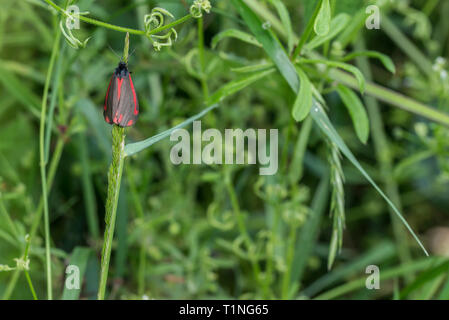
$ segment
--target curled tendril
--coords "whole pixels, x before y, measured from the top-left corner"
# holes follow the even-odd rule
[[[167,47],[172,46],[177,39],[178,35],[174,28],[170,28],[168,32],[162,35],[152,34],[150,33],[154,30],[163,27],[165,22],[166,17],[172,18],[173,20],[174,16],[170,12],[160,7],[155,7],[157,8],[152,9],[151,13],[144,16],[144,20],[145,32],[148,39],[152,42],[153,46],[156,51],[160,51],[162,47],[167,46]]]
[[[195,0],[190,8],[190,11],[191,15],[195,18],[201,18],[203,14],[203,10],[204,11],[207,13],[209,13],[211,9],[211,5],[209,1],[210,0]]]
[[[90,13],[88,12],[84,12],[70,13],[69,11],[65,10],[64,9],[63,15],[66,19],[66,23],[63,23],[64,18],[60,20],[59,26],[62,33],[70,46],[75,49],[82,48],[86,47],[87,43],[90,39],[90,37],[83,41],[83,42],[76,38],[73,34],[71,30],[67,25],[68,22],[74,22],[79,19],[80,14],[81,15],[87,15]]]

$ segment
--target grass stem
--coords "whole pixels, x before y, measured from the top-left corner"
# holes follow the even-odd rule
[[[105,296],[109,266],[113,240],[119,195],[125,155],[124,149],[125,145],[125,129],[116,125],[113,125],[112,130],[112,161],[108,175],[108,191],[106,205],[105,223],[106,223],[102,253],[101,258],[101,270],[98,297],[99,300],[104,300]],[[129,33],[127,33],[125,38],[123,61],[128,64],[129,42]]]
[[[52,301],[52,280],[51,267],[50,244],[50,237],[49,214],[47,194],[46,174],[45,151],[44,141],[45,137],[46,109],[47,111],[47,100],[53,69],[58,52],[61,34],[57,30],[53,46],[51,56],[46,78],[42,100],[40,123],[39,141],[40,157],[40,169],[42,192],[43,206],[44,214],[45,236],[46,267],[47,283],[47,298]]]

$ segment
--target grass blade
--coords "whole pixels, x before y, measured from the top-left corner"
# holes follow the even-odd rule
[[[194,121],[202,117],[210,111],[218,107],[218,104],[215,104],[205,109],[199,113],[189,118],[180,124],[172,128],[162,132],[154,136],[142,141],[134,143],[128,144],[125,147],[124,151],[125,157],[130,156],[139,152],[149,147],[155,143],[169,136],[172,132],[176,130],[184,127],[188,125]]]
[[[328,0],[322,0],[320,9],[318,13],[317,17],[314,23],[314,29],[315,33],[319,36],[324,36],[328,34],[330,29],[331,13],[330,1]]]
[[[356,94],[350,89],[342,85],[338,85],[337,90],[344,104],[348,110],[352,119],[353,124],[357,135],[360,141],[365,145],[367,141],[369,136],[370,129],[368,116],[364,106]]]
[[[261,48],[261,44],[257,41],[255,37],[249,34],[236,29],[229,29],[219,33],[215,36],[213,38],[211,44],[212,48],[216,48],[217,44],[222,40],[226,38],[235,38],[247,43],[254,45]]]

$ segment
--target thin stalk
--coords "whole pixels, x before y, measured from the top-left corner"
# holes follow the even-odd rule
[[[82,168],[83,168],[81,176],[86,214],[89,232],[91,237],[96,240],[100,238],[99,224],[97,214],[97,208],[91,174],[91,170],[89,162],[89,154],[88,147],[85,134],[78,137],[78,143],[80,160]]]
[[[11,233],[14,237],[18,236],[17,230],[15,225],[6,208],[4,204],[3,197],[2,193],[0,191],[0,212],[5,221],[9,228],[11,232]]]
[[[125,143],[125,129],[116,125],[113,125],[112,130],[112,161],[108,175],[108,192],[106,204],[106,208],[105,223],[106,223],[101,260],[101,270],[98,297],[99,300],[104,300],[105,296],[110,259],[117,212],[117,208],[120,190],[121,180],[123,169],[125,155],[124,151]],[[125,37],[125,41],[123,59],[124,63],[128,63],[129,41],[129,33],[127,33]]]
[[[270,287],[273,281],[273,270],[274,266],[273,264],[275,256],[275,251],[278,244],[278,234],[277,234],[280,224],[280,220],[279,203],[275,203],[273,207],[274,220],[272,226],[271,230],[270,245],[267,249],[267,264],[266,268],[265,295],[265,299],[270,297],[271,292]]]
[[[143,30],[134,29],[130,28],[122,27],[114,25],[98,20],[80,15],[79,18],[80,20],[85,22],[91,24],[110,29],[121,32],[126,32],[130,34],[150,36],[169,29],[190,19],[192,16],[191,14],[187,14],[187,15],[171,23],[152,30],[147,33]],[[61,13],[66,14],[66,11],[60,7],[50,0],[43,0],[47,3],[52,7]]]
[[[25,269],[24,271],[28,284],[34,300],[38,300],[34,287],[32,283],[31,278],[29,274],[28,270]],[[28,259],[29,249],[31,241],[31,238],[27,235],[25,239],[26,239],[26,244],[24,254],[24,260],[26,260]]]
[[[293,224],[290,228],[289,236],[287,240],[286,263],[286,270],[283,275],[282,279],[281,290],[281,299],[285,300],[289,298],[290,287],[291,279],[291,274],[294,257],[295,251],[295,246],[297,230],[297,226]]]
[[[64,137],[60,136],[57,142],[47,176],[47,183],[46,181],[47,189],[47,193],[49,193],[52,187],[57,168],[59,164],[64,146]],[[43,210],[43,197],[39,200],[38,208],[35,213],[30,233],[30,238],[33,239],[36,233],[38,228],[41,221]]]
[[[109,170],[108,179],[108,192],[106,204],[106,212],[105,223],[106,223],[101,260],[101,268],[100,281],[98,293],[98,299],[104,301],[107,282],[112,245],[115,226],[116,217],[123,166],[125,156],[124,155],[125,135],[124,128],[114,125],[112,129],[113,144],[112,153],[112,162]]]
[[[312,32],[314,23],[319,11],[322,4],[322,0],[318,2],[317,3],[314,12],[311,19],[308,22],[306,28],[304,32],[301,36],[298,44],[294,52],[291,57],[291,60],[294,61],[301,53],[302,49],[309,38]]]
[[[207,101],[209,94],[205,72],[205,59],[204,38],[204,24],[203,17],[199,18],[198,19],[198,50],[199,54],[200,66],[201,83],[203,91],[203,97],[204,101]]]
[[[255,277],[256,283],[260,283],[260,268],[259,266],[253,250],[254,250],[252,242],[245,224],[244,217],[241,213],[240,207],[238,201],[234,188],[231,181],[230,172],[226,170],[225,177],[225,184],[230,198],[234,213],[236,217],[237,223],[240,233],[247,248]]]
[[[20,275],[20,271],[16,269],[16,271],[15,269],[11,278],[10,278],[8,286],[7,286],[2,298],[2,300],[9,300],[9,299],[11,296],[12,292],[13,292],[18,280]]]
[[[382,17],[382,29],[402,50],[410,59],[414,61],[417,66],[428,76],[431,76],[433,71],[432,64],[426,56],[413,44],[389,18],[385,14]]]
[[[50,83],[51,78],[56,57],[59,51],[59,45],[61,33],[57,30],[56,33],[46,78],[42,100],[40,123],[39,143],[40,155],[40,168],[42,193],[44,213],[45,235],[46,266],[47,284],[47,296],[49,300],[52,300],[52,288],[51,267],[50,244],[50,237],[49,214],[47,194],[46,175],[45,150],[44,140],[45,138],[45,126],[46,120],[47,100]]]

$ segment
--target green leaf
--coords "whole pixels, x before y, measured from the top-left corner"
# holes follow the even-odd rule
[[[443,275],[447,275],[449,271],[449,261],[444,261],[442,258],[443,262],[429,269],[422,273],[411,283],[405,288],[401,291],[400,296],[401,299],[405,299],[411,293],[421,288],[436,278]]]
[[[26,107],[28,111],[34,115],[39,118],[40,116],[40,105],[39,98],[21,81],[10,71],[0,66],[1,77],[0,78],[0,82],[8,92],[10,94],[19,102]]]
[[[240,73],[250,73],[259,71],[266,70],[275,66],[274,65],[272,62],[267,63],[265,62],[258,64],[250,65],[242,67],[231,68],[232,73],[233,72]]]
[[[288,52],[291,52],[293,48],[294,42],[294,36],[292,28],[292,25],[289,13],[284,3],[280,0],[270,0],[276,9],[283,25],[287,33],[288,44],[287,49],[288,47]]]
[[[294,66],[288,58],[284,50],[269,30],[262,29],[262,23],[258,16],[249,8],[243,0],[232,0],[232,3],[244,20],[257,39],[263,46],[268,56],[272,59],[293,91],[298,94],[300,86],[299,79]],[[413,231],[407,222],[392,202],[383,192],[367,173],[360,164],[346,145],[331,123],[320,104],[313,98],[313,102],[311,114],[315,122],[326,136],[332,141],[369,182],[385,200],[412,235],[427,256],[427,251],[417,236]]]
[[[83,280],[86,269],[87,264],[91,252],[91,248],[76,247],[73,252],[70,258],[70,262],[69,264],[77,267],[79,271],[79,281],[80,289],[69,289],[65,284],[62,299],[63,300],[78,300],[81,291],[82,285]],[[66,274],[66,278],[71,275],[73,273],[68,273],[70,274]]]
[[[349,72],[353,74],[357,80],[359,87],[361,93],[364,93],[366,85],[366,81],[364,76],[358,68],[352,65],[340,62],[324,60],[319,59],[315,60],[307,59],[302,59],[298,62],[302,63],[323,64],[327,65],[331,67],[339,68]]]
[[[335,37],[347,26],[350,21],[350,17],[346,14],[339,14],[333,19],[332,20],[330,24],[330,30],[326,35],[318,36],[314,38],[308,43],[307,43],[305,47],[307,50],[311,50],[334,38]]]
[[[394,74],[395,74],[396,70],[395,66],[392,60],[387,55],[380,53],[376,51],[358,51],[360,52],[355,52],[348,55],[343,58],[342,61],[349,61],[357,57],[363,56],[367,57],[376,58],[382,63],[387,70]]]
[[[154,136],[142,141],[134,143],[128,144],[124,148],[125,156],[130,156],[139,152],[149,147],[155,143],[169,136],[172,132],[176,130],[184,127],[188,125],[194,121],[202,117],[210,111],[218,107],[218,104],[215,104],[205,109],[199,113],[189,118],[180,124],[172,128],[162,132]]]
[[[305,73],[300,68],[296,68],[300,79],[301,85],[299,92],[293,106],[292,113],[293,118],[298,122],[303,121],[308,115],[312,106],[312,86],[310,81]]]
[[[232,81],[226,84],[209,97],[207,104],[212,104],[220,102],[228,96],[233,94],[245,88],[251,84],[259,80],[272,73],[276,70],[273,66],[270,69],[244,76],[238,79]]]
[[[367,113],[362,103],[357,95],[350,89],[340,84],[337,86],[337,90],[344,104],[348,110],[352,119],[353,124],[355,128],[356,133],[361,142],[365,144],[368,140],[370,128],[369,127],[369,121]]]
[[[331,13],[330,1],[328,0],[322,0],[321,7],[316,19],[314,23],[314,29],[315,33],[319,36],[324,36],[328,34],[330,29]]]
[[[255,37],[249,34],[239,30],[233,29],[229,29],[224,31],[223,31],[214,36],[211,43],[212,48],[216,48],[217,44],[222,40],[226,38],[235,38],[247,43],[260,47],[261,47],[261,44],[257,41]]]

